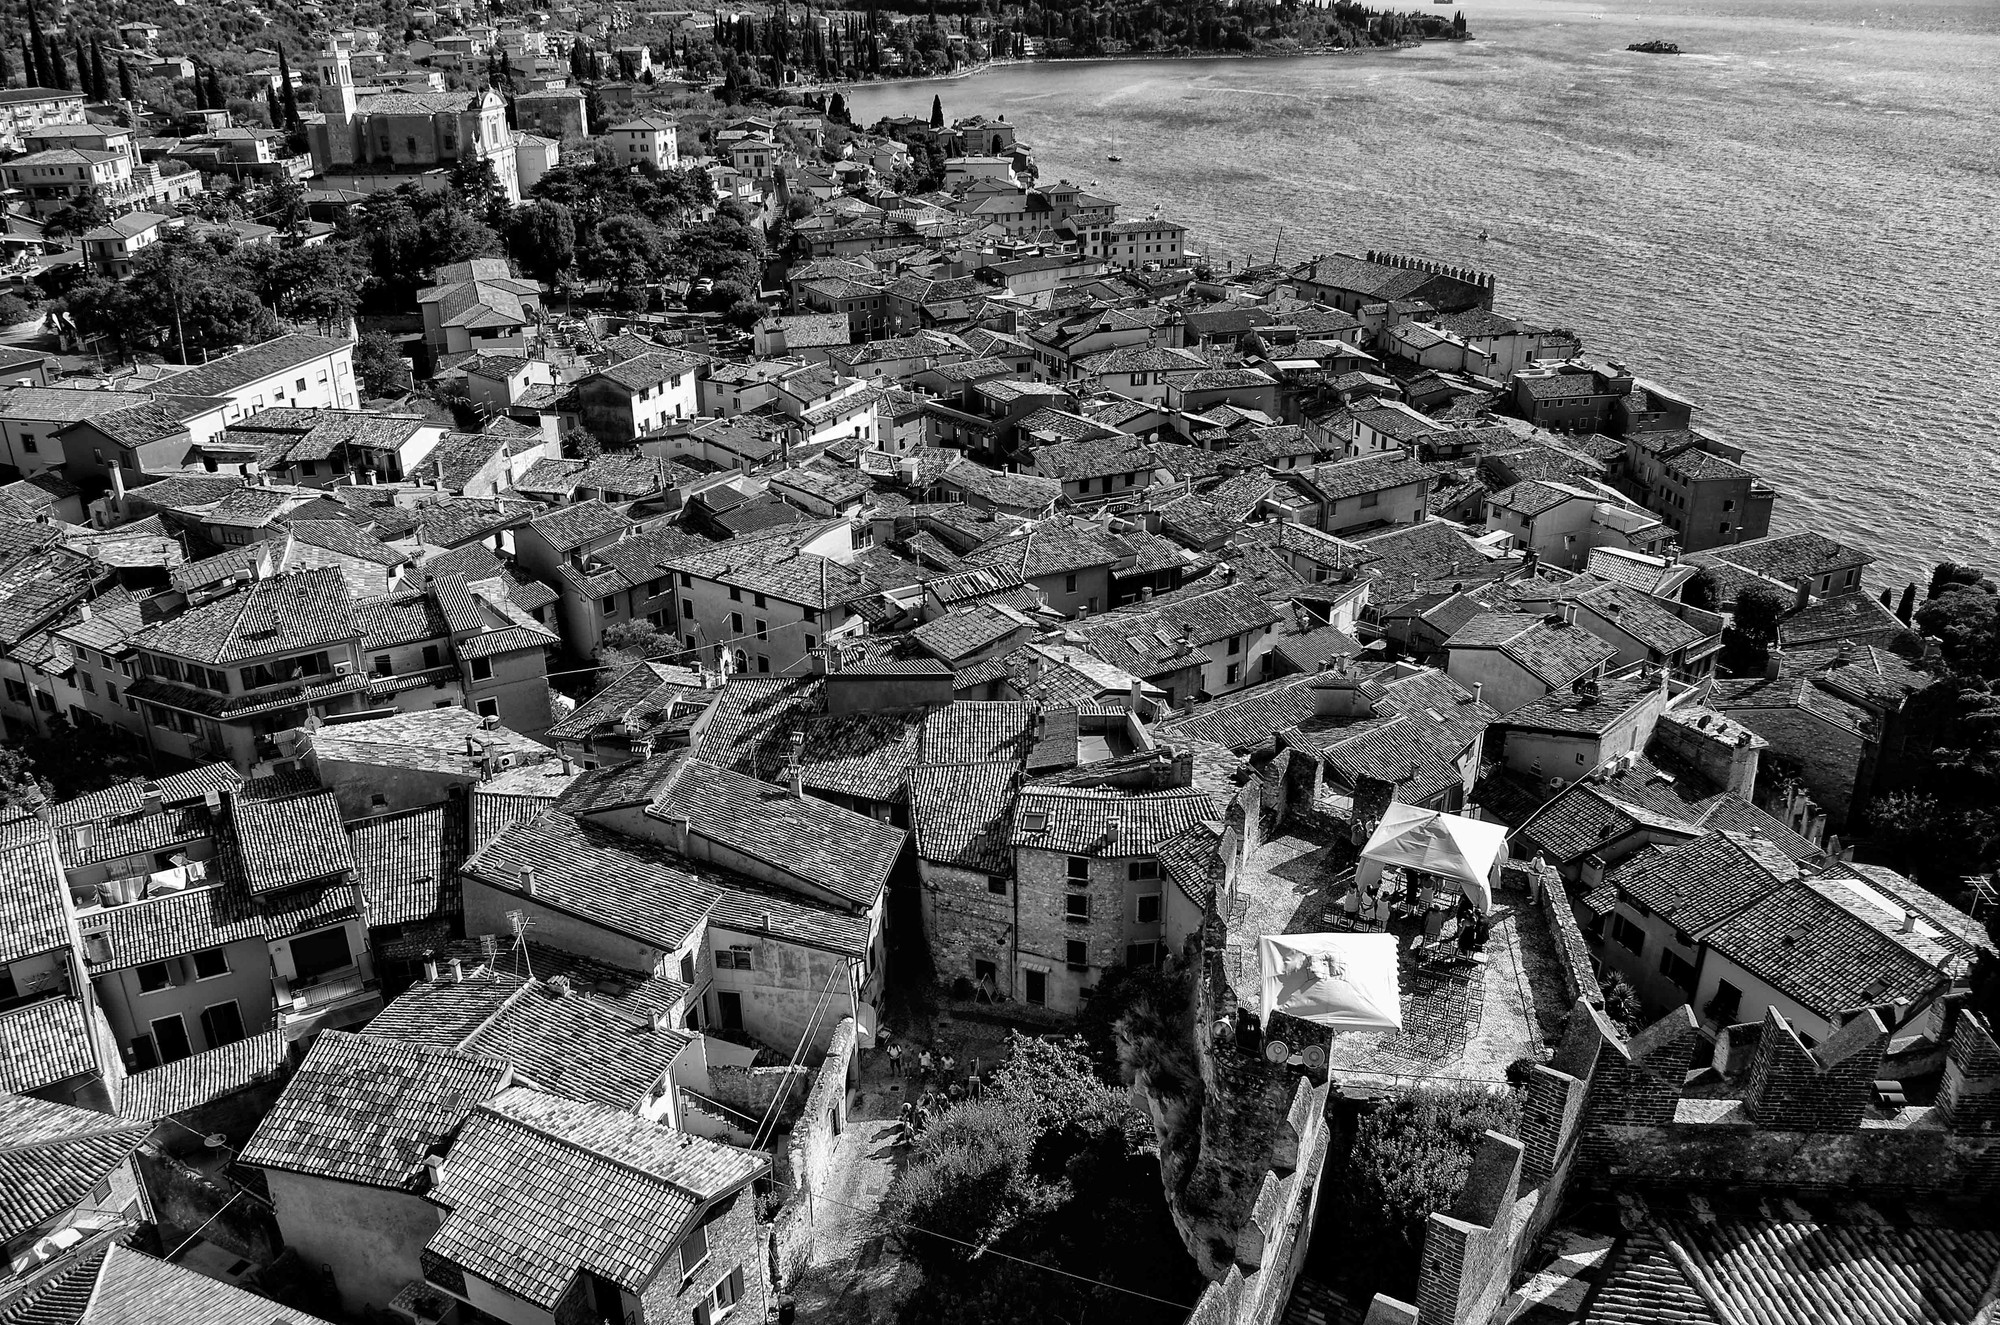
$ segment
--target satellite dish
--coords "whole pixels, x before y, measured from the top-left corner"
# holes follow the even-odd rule
[[[1326,1062],[1325,1050],[1321,1046],[1311,1045],[1304,1049],[1301,1056],[1304,1064],[1308,1069],[1316,1071],[1324,1067]]]
[[[1211,1028],[1212,1038],[1215,1043],[1224,1043],[1234,1036],[1234,1028],[1230,1020],[1226,1018],[1216,1019]]]
[[[221,1149],[227,1147],[227,1135],[217,1132],[205,1135],[203,1139],[205,1146],[211,1149]]]
[[[1265,1046],[1264,1055],[1267,1061],[1277,1064],[1283,1064],[1287,1062],[1290,1056],[1290,1049],[1283,1041],[1274,1039],[1267,1042]]]

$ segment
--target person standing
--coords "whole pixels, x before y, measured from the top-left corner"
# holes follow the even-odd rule
[[[887,1047],[887,1055],[890,1067],[891,1077],[898,1077],[902,1075],[900,1066],[902,1053],[902,1049],[900,1045],[892,1043]]]

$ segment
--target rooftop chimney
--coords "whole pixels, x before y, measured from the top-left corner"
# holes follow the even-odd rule
[[[574,761],[570,755],[565,754],[560,757],[560,764],[563,775],[568,776],[574,772]]]
[[[1472,686],[1471,690],[1472,698],[1475,703],[1481,702],[1483,690],[1483,682],[1475,681]]]
[[[534,866],[521,866],[518,875],[520,890],[531,896],[538,896],[538,876]]]
[[[449,959],[449,965],[453,982],[462,982],[464,977],[463,965],[461,959],[455,956]]]
[[[434,960],[426,960],[423,965],[425,982],[436,983],[439,979],[440,971],[438,963]]]
[[[1122,831],[1122,819],[1116,816],[1108,816],[1105,821],[1105,835],[1108,840],[1115,843],[1120,840]]]
[[[159,813],[164,807],[163,794],[157,782],[148,781],[143,784],[141,791],[141,797],[144,810],[148,813]]]

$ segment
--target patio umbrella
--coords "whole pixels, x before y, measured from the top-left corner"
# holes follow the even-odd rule
[[[1396,937],[1386,933],[1318,933],[1259,937],[1264,1021],[1273,1010],[1337,1030],[1400,1030],[1402,1026]]]

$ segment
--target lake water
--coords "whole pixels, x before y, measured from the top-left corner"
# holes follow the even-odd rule
[[[1700,425],[1747,448],[1747,461],[1778,488],[1777,529],[1811,528],[1876,550],[1875,583],[1897,585],[1942,556],[2000,567],[2000,413],[1987,380],[2000,343],[2000,6],[1988,0],[1913,3],[1680,1],[1476,0],[1464,6],[1476,42],[1299,59],[1061,63],[1002,67],[959,79],[862,87],[849,93],[857,122],[895,113],[924,114],[939,93],[950,115],[1005,114],[1033,145],[1043,177],[1083,179],[1139,216],[1160,204],[1218,264],[1375,247],[1415,252],[1495,273],[1499,311],[1577,328],[1589,354],[1617,357],[1698,401]],[[1678,58],[1627,53],[1627,43],[1657,37],[1680,44]]]

